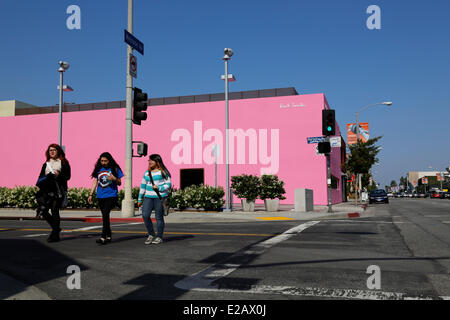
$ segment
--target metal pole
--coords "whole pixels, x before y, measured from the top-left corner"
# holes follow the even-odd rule
[[[124,177],[125,181],[124,190],[125,194],[122,203],[122,209],[121,213],[122,217],[134,217],[134,201],[132,198],[132,93],[133,81],[129,71],[129,56],[133,53],[133,49],[127,44],[127,53],[126,60],[127,69],[126,94],[126,142],[125,165],[125,173]],[[128,32],[133,33],[133,0],[128,0]]]
[[[216,145],[218,144],[214,145],[214,149],[215,163],[215,188],[217,188],[217,157],[218,157],[217,153],[217,149],[218,145]]]
[[[226,205],[225,212],[229,212],[230,210],[230,196],[229,175],[229,121],[229,112],[228,91],[228,59],[225,59],[225,93],[226,115]]]
[[[358,172],[356,175],[356,177],[355,186],[357,185],[357,188],[355,187],[355,205],[357,206],[359,195],[358,195],[359,193],[360,183],[360,176]],[[359,139],[359,112],[356,112],[356,129],[357,139],[356,143],[358,143]]]
[[[62,114],[63,96],[63,71],[60,71],[60,75],[59,100],[59,134],[58,143],[61,147],[62,145]]]
[[[332,210],[331,191],[331,177],[330,158],[330,153],[327,153],[326,155],[327,169],[327,194],[328,202],[328,211],[329,213],[333,212]],[[326,141],[329,142],[329,138],[328,136]]]

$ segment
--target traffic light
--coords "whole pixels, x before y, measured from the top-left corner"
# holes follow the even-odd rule
[[[137,154],[141,157],[146,156],[148,151],[148,145],[145,143],[139,143],[137,146]]]
[[[134,93],[133,102],[133,115],[132,120],[134,124],[141,125],[141,121],[146,120],[147,118],[147,113],[145,112],[147,109],[147,103],[148,97],[147,93],[143,93],[141,89],[134,87],[136,88],[133,88]]]
[[[318,152],[321,154],[326,154],[331,152],[331,146],[330,142],[319,142],[318,145]]]
[[[322,134],[326,136],[330,136],[335,135],[335,110],[329,110],[326,109],[322,110]]]

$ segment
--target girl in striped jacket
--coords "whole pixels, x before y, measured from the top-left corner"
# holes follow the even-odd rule
[[[138,200],[138,206],[142,208],[142,215],[148,234],[145,244],[159,244],[163,242],[163,235],[165,223],[164,221],[163,208],[160,198],[164,198],[168,196],[169,189],[171,188],[171,176],[164,164],[160,155],[156,154],[151,154],[148,161],[149,162],[148,169],[145,173],[142,180]],[[157,233],[155,234],[150,216],[153,209],[155,209],[155,216],[157,224]]]

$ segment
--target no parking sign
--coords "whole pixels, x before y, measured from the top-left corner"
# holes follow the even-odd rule
[[[131,54],[130,53],[129,62],[129,73],[132,77],[137,78],[137,60],[135,56]]]

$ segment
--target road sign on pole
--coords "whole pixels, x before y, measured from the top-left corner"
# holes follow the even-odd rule
[[[132,77],[137,78],[137,60],[135,56],[131,54],[130,53],[129,62],[129,73]]]
[[[321,136],[317,137],[307,137],[307,143],[309,144],[313,144],[321,142],[324,142],[325,141],[325,137]]]
[[[125,29],[124,30],[124,41],[130,46],[137,51],[143,55],[144,55],[144,44]]]

